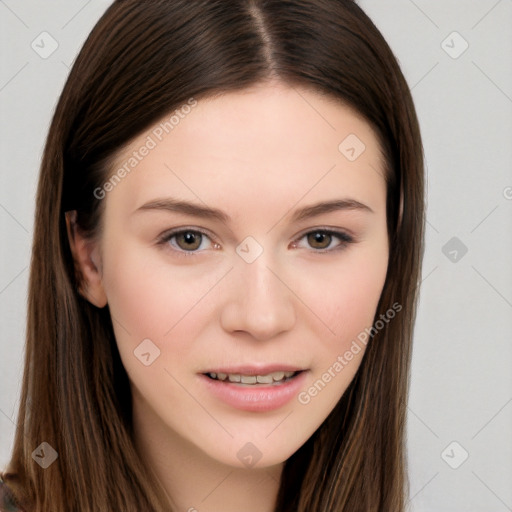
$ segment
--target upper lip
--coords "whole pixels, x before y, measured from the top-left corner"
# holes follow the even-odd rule
[[[287,364],[282,364],[278,363],[276,364],[254,365],[247,365],[225,366],[213,368],[201,373],[205,374],[210,373],[240,374],[247,375],[265,375],[270,373],[282,371],[287,372],[295,372],[304,370],[304,368]]]

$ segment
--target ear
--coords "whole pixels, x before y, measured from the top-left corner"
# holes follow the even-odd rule
[[[91,240],[85,237],[76,224],[76,210],[65,212],[66,225],[69,243],[73,258],[75,267],[75,274],[79,283],[79,293],[87,300],[97,307],[102,309],[107,303],[107,298],[103,287],[102,276],[101,256],[97,242]]]

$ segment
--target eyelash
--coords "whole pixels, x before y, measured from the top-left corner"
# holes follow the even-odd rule
[[[350,244],[355,242],[353,237],[342,231],[334,230],[326,228],[319,228],[310,230],[300,235],[296,240],[299,241],[308,235],[314,233],[321,233],[325,235],[336,237],[340,240],[339,244],[333,248],[316,249],[312,248],[311,250],[316,253],[327,253],[336,252],[345,249]],[[165,232],[157,238],[157,244],[162,246],[168,244],[169,241],[176,236],[183,233],[198,233],[207,237],[211,238],[207,232],[201,229],[195,228],[180,228]],[[188,251],[172,246],[172,250],[180,256],[186,257],[195,256],[202,251],[195,250],[193,251]]]

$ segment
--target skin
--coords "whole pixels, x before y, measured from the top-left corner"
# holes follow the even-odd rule
[[[295,398],[277,410],[265,412],[241,411],[211,395],[197,373],[212,368],[239,363],[287,363],[307,370],[304,393],[347,351],[360,332],[371,326],[386,277],[389,250],[386,226],[386,192],[381,151],[371,126],[345,105],[310,90],[271,83],[201,101],[124,179],[105,195],[101,237],[89,241],[68,223],[72,249],[85,281],[81,291],[96,307],[110,306],[119,351],[132,385],[135,443],[180,511],[273,511],[283,464],[314,432],[333,409],[359,368],[365,347],[306,405]],[[172,197],[220,209],[232,218],[227,222],[159,209],[136,210],[147,202]],[[353,199],[372,209],[343,209],[292,222],[293,213],[302,207],[333,199]],[[209,233],[194,246],[195,254],[187,254],[183,235],[158,245],[158,236],[173,228],[205,229]],[[355,161],[350,162],[337,147],[350,134],[355,134],[367,147]],[[249,235],[263,248],[263,253],[249,264],[234,249]],[[147,367],[133,354],[143,339],[150,339],[161,354]],[[328,228],[351,234],[354,242],[345,244],[335,236],[317,242],[306,234]],[[118,154],[112,173],[146,142],[150,129]],[[248,441],[261,453],[260,461],[248,468],[236,455]]]

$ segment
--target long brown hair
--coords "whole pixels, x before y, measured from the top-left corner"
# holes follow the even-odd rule
[[[77,210],[77,225],[92,236],[101,229],[102,203],[93,192],[105,181],[112,157],[132,139],[192,97],[197,99],[241,89],[275,78],[291,86],[308,87],[350,105],[370,123],[379,137],[385,158],[387,190],[387,220],[390,248],[388,272],[375,318],[380,318],[394,302],[402,306],[400,313],[371,339],[357,374],[331,414],[305,444],[285,462],[276,508],[277,512],[403,512],[406,500],[405,425],[412,337],[423,252],[424,212],[423,153],[418,123],[410,92],[395,57],[378,30],[356,3],[350,0],[119,0],[113,3],[95,26],[79,54],[56,107],[43,156],[38,187],[29,289],[25,366],[15,441],[11,460],[4,477],[28,512],[169,511],[163,492],[135,450],[131,429],[131,399],[127,377],[117,350],[108,307],[97,309],[79,294],[80,276],[76,273],[67,238],[64,211]],[[58,452],[58,459],[44,471],[33,459],[31,453],[44,440]]]

